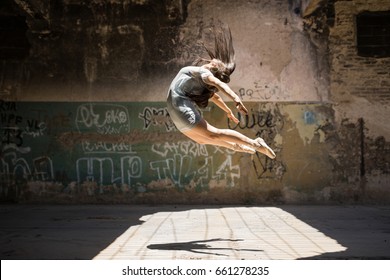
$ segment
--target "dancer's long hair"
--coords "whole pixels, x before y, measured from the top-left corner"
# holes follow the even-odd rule
[[[211,69],[211,71],[215,77],[226,83],[230,82],[230,76],[234,71],[236,66],[235,61],[235,56],[230,28],[226,25],[224,25],[220,22],[218,22],[218,26],[214,25],[212,30],[214,38],[214,51],[207,47],[202,43],[203,46],[210,58],[206,59],[200,57],[194,61],[193,65],[199,66],[213,62],[216,66],[215,68]],[[209,99],[212,97],[217,90],[216,88],[210,86],[209,88],[205,88],[204,92],[200,95],[192,96],[189,97],[201,108],[204,108],[208,106]]]
[[[236,66],[235,59],[235,55],[232,38],[231,31],[228,25],[219,22],[217,26],[213,25],[214,46],[214,50],[212,50],[203,43],[202,44],[211,59],[199,58],[194,62],[194,65],[201,65],[209,63],[212,61],[216,62],[217,68],[212,70],[213,74],[222,81],[226,83],[230,82],[230,76],[234,71]]]

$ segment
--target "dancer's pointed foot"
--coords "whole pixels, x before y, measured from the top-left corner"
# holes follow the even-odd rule
[[[234,150],[238,152],[242,152],[251,154],[255,154],[256,152],[256,150],[255,149],[245,145],[239,144],[235,144],[234,146]]]
[[[256,150],[248,146],[242,145],[239,146],[242,148],[243,152],[245,152],[251,154],[255,154],[256,152]]]
[[[273,159],[277,156],[276,155],[273,150],[269,147],[263,139],[259,137],[259,138],[256,139],[256,142],[261,146],[257,148],[257,152],[258,151],[264,154],[270,158]]]

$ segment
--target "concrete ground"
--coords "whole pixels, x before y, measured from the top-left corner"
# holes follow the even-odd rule
[[[215,259],[248,259],[252,260],[261,259],[273,260],[288,259],[390,259],[390,206],[188,206],[159,206],[99,205],[60,205],[0,205],[0,249],[1,259],[58,259],[62,260],[77,259],[166,259]]]

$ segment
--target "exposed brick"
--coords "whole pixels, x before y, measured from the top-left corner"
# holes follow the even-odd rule
[[[357,36],[356,31],[356,16],[363,12],[371,11],[375,12],[384,11],[390,11],[390,1],[380,0],[356,1],[335,1],[335,13],[336,22],[335,27],[331,29],[329,41],[331,54],[330,59],[332,67],[331,76],[332,95],[338,95],[338,92],[346,91],[369,99],[375,97],[376,100],[381,95],[386,103],[390,98],[390,77],[389,73],[390,65],[390,57],[380,58],[358,56],[357,44],[356,40]]]

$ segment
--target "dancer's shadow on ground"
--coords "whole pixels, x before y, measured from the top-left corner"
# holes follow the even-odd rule
[[[246,251],[261,252],[264,250],[246,249],[225,248],[223,247],[214,247],[204,243],[226,241],[230,242],[234,242],[243,241],[243,239],[223,239],[219,238],[217,239],[202,240],[185,242],[175,243],[151,244],[147,246],[148,249],[157,250],[181,251],[186,251],[194,253],[221,256],[226,256],[228,255],[218,253],[206,252],[202,250],[213,251],[224,251],[222,250],[231,251]]]

